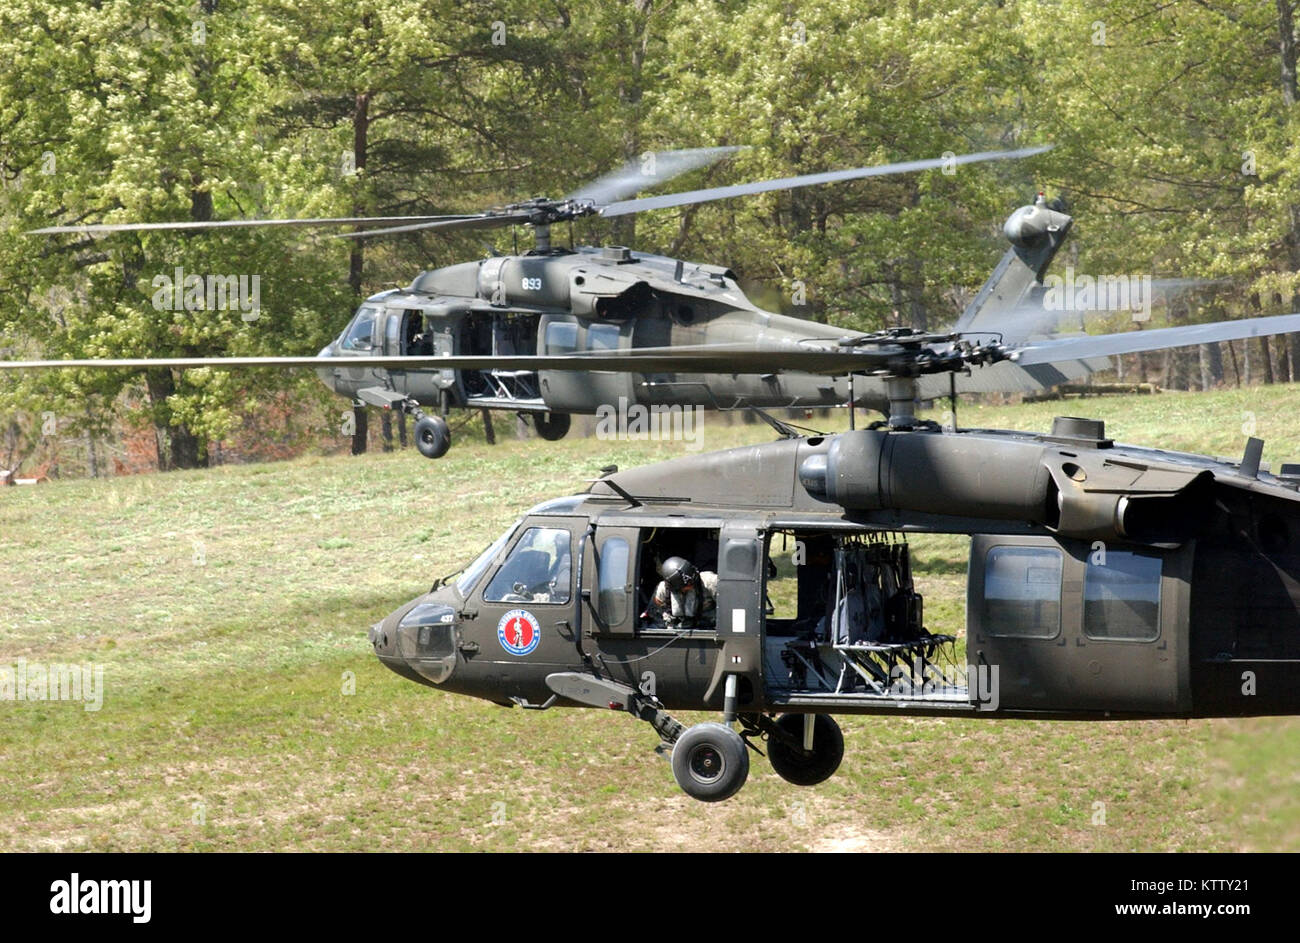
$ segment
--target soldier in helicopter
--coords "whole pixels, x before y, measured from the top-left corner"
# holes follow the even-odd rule
[[[658,584],[642,618],[654,622],[660,621],[669,629],[690,628],[714,624],[716,619],[716,599],[718,575],[711,571],[701,571],[682,556],[671,556],[660,565],[661,580]]]

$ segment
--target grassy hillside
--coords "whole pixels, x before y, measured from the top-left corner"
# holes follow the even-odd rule
[[[758,757],[739,797],[713,807],[681,795],[646,726],[603,711],[514,711],[417,687],[378,666],[365,640],[366,626],[475,554],[531,503],[576,490],[604,464],[634,465],[681,452],[683,444],[616,443],[573,437],[561,442],[462,443],[437,464],[404,452],[0,490],[0,661],[91,662],[105,666],[105,698],[97,713],[68,702],[0,702],[0,849],[693,849],[1080,849],[1300,849],[1300,719],[1092,724],[844,718],[848,755],[837,777],[813,790],[788,786]],[[1300,460],[1300,387],[1204,395],[1169,394],[997,408],[962,406],[962,425],[1045,429],[1058,412],[1101,417],[1117,439],[1224,454],[1240,453],[1245,422],[1266,440],[1265,461]],[[918,574],[934,628],[959,630],[963,617],[964,545],[937,538],[924,544]],[[711,449],[771,437],[765,426],[709,424],[702,444]]]

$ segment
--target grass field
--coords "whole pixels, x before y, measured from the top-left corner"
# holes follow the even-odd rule
[[[0,850],[672,850],[1300,850],[1300,718],[1087,724],[844,717],[848,754],[837,777],[811,790],[788,786],[755,756],[749,783],[735,799],[714,806],[693,802],[679,791],[646,726],[606,712],[510,710],[417,687],[380,667],[365,640],[366,626],[466,561],[537,500],[578,490],[604,464],[634,465],[679,453],[682,444],[616,443],[573,436],[559,443],[505,439],[494,447],[466,440],[435,464],[409,451],[2,490],[0,504],[0,662],[93,663],[104,667],[104,701],[97,712],[69,702],[0,701]],[[1300,386],[1202,395],[1169,394],[1007,407],[961,407],[961,424],[1046,430],[1053,414],[1103,417],[1118,440],[1238,455],[1248,430],[1266,439],[1265,461],[1300,460]],[[932,629],[958,631],[963,620],[964,544],[936,538],[921,545],[918,575]],[[704,430],[708,449],[771,438],[766,426],[715,424]]]

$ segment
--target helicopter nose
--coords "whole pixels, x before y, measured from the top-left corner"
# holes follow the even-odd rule
[[[403,676],[428,683],[441,684],[450,677],[456,666],[459,633],[454,608],[443,603],[428,601],[418,601],[401,608],[370,627],[368,636],[375,653],[386,666]]]

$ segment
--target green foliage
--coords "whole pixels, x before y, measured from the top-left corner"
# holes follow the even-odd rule
[[[51,0],[10,0],[0,15],[0,349],[52,356],[312,353],[343,326],[358,295],[409,282],[417,271],[513,247],[513,233],[415,234],[359,245],[298,229],[84,238],[24,236],[25,229],[57,223],[466,212],[537,194],[556,196],[647,150],[721,144],[748,145],[736,158],[677,181],[683,187],[1049,142],[1056,150],[1037,159],[862,181],[574,225],[577,241],[611,241],[733,267],[764,304],[851,327],[950,324],[999,257],[999,222],[1040,187],[1067,199],[1078,222],[1065,260],[1080,271],[1222,278],[1227,283],[1167,312],[1176,321],[1292,311],[1300,277],[1300,185],[1291,4],[944,1],[637,0],[633,2],[510,0],[207,0],[187,6],[156,0],[69,5]],[[104,432],[129,403],[141,401],[179,463],[202,460],[202,446],[224,436],[275,390],[313,388],[313,377],[191,371],[148,378],[86,373],[3,379],[0,398],[5,413],[55,411],[74,427]],[[261,316],[155,307],[156,278],[184,274],[260,276]],[[1285,344],[1274,342],[1267,375],[1290,372]]]

